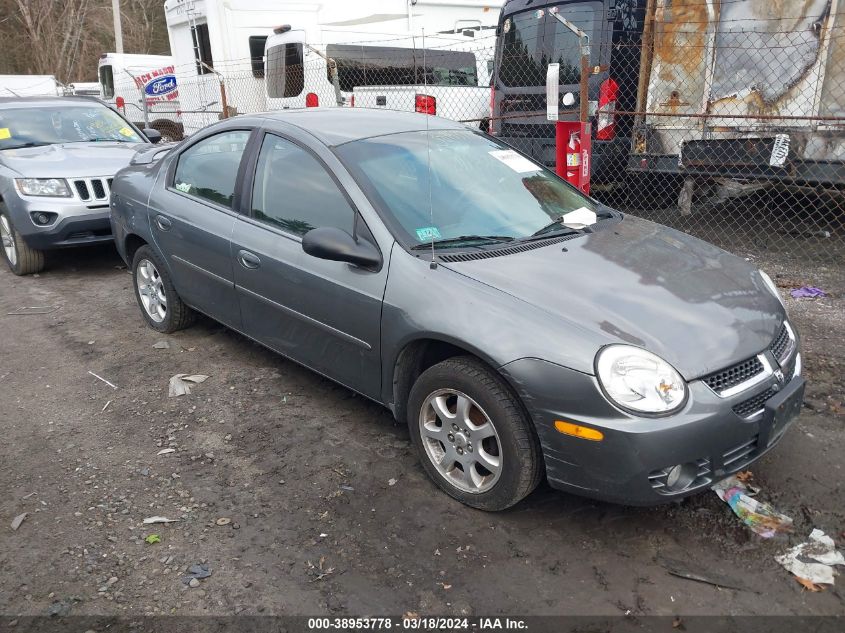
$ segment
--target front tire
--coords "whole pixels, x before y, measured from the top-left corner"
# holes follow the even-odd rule
[[[0,238],[2,245],[3,257],[13,273],[20,276],[37,273],[44,269],[45,261],[43,251],[31,248],[26,243],[12,223],[7,211],[5,209],[0,212]]]
[[[532,425],[518,399],[502,378],[479,361],[470,357],[458,357],[441,362],[422,373],[411,390],[408,405],[408,420],[410,435],[423,467],[436,484],[449,495],[467,505],[489,511],[503,510],[519,502],[537,486],[543,475],[543,465],[539,441]]]
[[[134,255],[132,266],[135,296],[142,313],[149,327],[159,332],[171,333],[189,326],[195,320],[195,313],[180,298],[161,259],[150,247],[145,245],[139,248]]]

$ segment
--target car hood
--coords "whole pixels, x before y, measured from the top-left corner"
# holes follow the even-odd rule
[[[144,143],[128,143],[104,141],[60,144],[0,151],[0,163],[24,177],[47,178],[51,177],[68,178],[104,176],[111,176],[127,165],[137,150],[150,146]]]
[[[770,293],[753,265],[712,245],[669,228],[627,215],[622,221],[571,240],[510,255],[443,264],[450,269],[510,295],[551,316],[549,342],[575,337],[587,338],[595,349],[611,343],[626,343],[648,349],[671,363],[686,379],[693,379],[752,356],[769,347],[785,315],[781,303]]]

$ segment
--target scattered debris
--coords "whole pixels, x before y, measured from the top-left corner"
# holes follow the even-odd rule
[[[112,402],[112,400],[109,400],[104,406],[101,411],[101,413],[106,411],[106,410]]]
[[[27,517],[28,513],[24,512],[24,513],[18,515],[12,520],[11,525],[11,530],[16,531]]]
[[[356,490],[351,486],[346,484],[342,484],[338,487],[342,490],[348,491],[352,491]]]
[[[160,535],[156,534],[150,534],[143,539],[146,543],[151,545],[156,543],[160,543],[161,539]]]
[[[389,486],[393,486],[396,484],[398,480],[394,478],[390,478],[392,479],[389,479],[388,484]]]
[[[109,381],[102,377],[89,370],[88,373],[111,387],[117,391],[118,387]]]
[[[188,586],[192,588],[196,588],[200,586],[200,581],[196,578],[190,578],[188,581]]]
[[[143,519],[143,524],[155,524],[177,522],[180,520],[178,519],[171,519],[161,516],[154,516],[147,518]]]
[[[845,556],[835,548],[835,544],[832,538],[819,529],[813,529],[809,536],[809,541],[800,544],[792,548],[782,555],[774,557],[776,561],[795,576],[801,584],[811,591],[817,591],[824,589],[817,585],[833,585],[835,573],[833,566],[838,565],[845,565]]]
[[[12,312],[8,312],[7,315],[37,315],[48,314],[58,310],[58,307],[22,307]]]
[[[712,585],[718,587],[740,590],[749,590],[744,584],[733,578],[701,568],[693,564],[687,562],[669,558],[661,557],[660,561],[662,565],[670,575]]]
[[[712,488],[720,498],[728,504],[739,518],[754,532],[764,538],[771,538],[779,534],[791,532],[793,522],[791,518],[778,512],[767,503],[760,502],[750,497],[758,491],[746,483],[749,477],[747,475],[744,482],[737,476],[732,476],[716,484]]]
[[[215,521],[216,525],[221,526],[225,526],[230,524],[231,523],[231,519],[227,517],[223,517],[219,518]]]
[[[192,587],[195,587],[199,585],[199,580],[207,578],[212,575],[212,569],[206,564],[199,564],[194,564],[187,568],[187,575],[182,578],[183,583]],[[196,584],[192,584],[192,581],[196,581]]]
[[[170,349],[170,344],[167,340],[163,340],[155,343],[152,347],[155,349]]]
[[[819,288],[812,286],[802,286],[802,287],[791,290],[790,294],[792,298],[822,298],[828,296],[826,292]]]
[[[156,454],[159,456],[168,454],[173,453],[177,450],[173,448],[166,448],[161,450]]]
[[[681,630],[681,631],[685,630],[682,619],[681,618],[676,616],[677,617],[673,618],[672,624],[672,628],[675,629]]]
[[[168,397],[176,397],[190,394],[192,385],[199,384],[207,380],[210,376],[198,374],[191,375],[187,374],[178,374],[170,378]]]
[[[325,556],[322,556],[319,561],[317,568],[308,560],[307,563],[308,567],[316,572],[316,576],[308,582],[316,582],[321,580],[325,577],[334,573],[335,571],[334,567],[325,568]]]

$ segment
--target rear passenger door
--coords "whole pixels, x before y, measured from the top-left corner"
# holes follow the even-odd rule
[[[165,187],[156,189],[150,199],[151,231],[156,244],[166,259],[177,291],[186,303],[231,327],[240,328],[241,322],[235,293],[230,246],[240,188],[238,184],[242,161],[252,130],[239,129],[220,132],[200,139],[181,151],[170,164],[166,176]]]
[[[316,149],[268,131],[261,142],[251,191],[244,194],[247,213],[242,214],[236,225],[233,237],[235,280],[243,316],[244,332],[295,360],[371,397],[380,398],[381,365],[380,358],[380,331],[381,307],[387,275],[387,265],[377,271],[363,269],[346,263],[322,260],[307,255],[302,249],[302,236],[315,227],[334,227],[376,243],[360,216],[350,199]]]

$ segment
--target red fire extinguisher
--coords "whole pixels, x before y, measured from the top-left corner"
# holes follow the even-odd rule
[[[591,132],[589,123],[585,124],[578,122],[565,122],[557,121],[556,126],[556,168],[557,174],[585,193],[589,193],[590,186]]]

